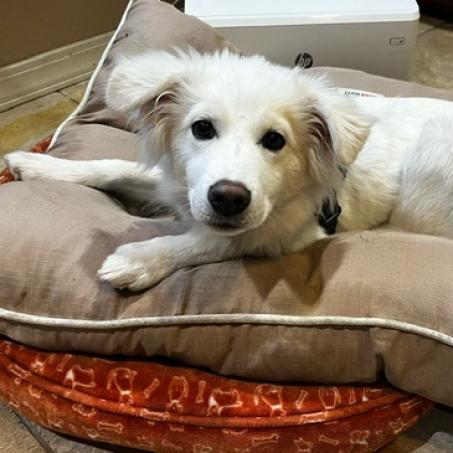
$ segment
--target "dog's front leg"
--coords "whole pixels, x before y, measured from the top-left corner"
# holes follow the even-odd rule
[[[141,291],[154,285],[175,271],[185,267],[225,260],[236,256],[234,244],[231,238],[215,235],[201,229],[196,229],[181,235],[160,237],[145,241],[126,244],[119,247],[112,255],[108,256],[99,270],[98,275],[101,280],[109,282],[113,287],[120,289],[128,289],[132,291]]]
[[[86,160],[69,160],[55,157],[51,155],[34,153],[22,151],[17,151],[5,155],[4,159],[7,166],[17,180],[41,180],[70,182],[87,186],[102,190],[136,190],[142,187],[148,188],[157,182],[161,176],[161,171],[156,167],[146,170],[142,168],[135,162],[116,159]]]

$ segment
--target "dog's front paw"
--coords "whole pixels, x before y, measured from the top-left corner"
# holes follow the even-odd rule
[[[141,291],[150,287],[156,284],[164,278],[171,272],[165,264],[165,257],[157,250],[151,251],[141,243],[131,243],[119,247],[112,255],[108,256],[98,271],[98,276],[101,280],[109,282],[114,288],[121,289],[128,289],[132,291]]]
[[[5,155],[4,158],[6,165],[17,181],[18,180],[44,179],[49,177],[49,167],[48,156],[24,151],[17,151]]]

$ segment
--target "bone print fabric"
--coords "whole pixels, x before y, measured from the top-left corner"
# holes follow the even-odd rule
[[[194,369],[164,365],[148,361],[115,361],[81,355],[41,352],[10,341],[0,340],[0,398],[12,408],[36,422],[51,429],[83,438],[140,448],[158,453],[254,453],[365,452],[374,451],[389,442],[398,434],[413,425],[432,405],[426,400],[382,386],[285,386],[228,379]]]

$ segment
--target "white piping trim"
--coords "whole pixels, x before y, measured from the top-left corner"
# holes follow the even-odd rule
[[[110,40],[105,48],[96,68],[89,81],[83,97],[81,101],[74,111],[59,125],[54,134],[49,145],[48,150],[52,148],[62,130],[67,124],[71,120],[76,117],[80,110],[87,104],[88,98],[93,86],[97,76],[100,71],[103,64],[114,43],[127,18],[130,9],[135,0],[130,0],[124,12],[117,28],[113,34]]]
[[[176,326],[181,325],[243,324],[262,325],[282,325],[298,327],[308,326],[369,327],[378,327],[397,330],[423,336],[440,342],[453,347],[453,337],[431,329],[413,324],[399,321],[380,318],[375,318],[336,316],[322,316],[306,317],[287,315],[255,314],[209,314],[165,316],[155,316],[151,317],[108,320],[91,320],[58,318],[20,313],[0,308],[0,320],[10,321],[37,326],[79,329],[105,330],[131,328]]]

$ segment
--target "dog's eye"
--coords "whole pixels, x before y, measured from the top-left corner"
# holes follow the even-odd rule
[[[216,131],[213,125],[210,121],[204,120],[200,120],[193,123],[191,127],[193,135],[200,140],[208,140],[214,138],[216,135]]]
[[[266,133],[262,138],[260,142],[263,147],[271,151],[278,151],[284,147],[286,143],[285,139],[280,133],[271,130]]]

